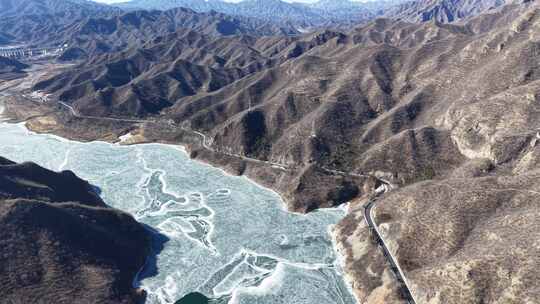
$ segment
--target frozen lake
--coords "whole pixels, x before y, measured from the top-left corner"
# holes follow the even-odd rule
[[[187,293],[198,291],[213,299],[213,303],[270,304],[352,304],[356,302],[344,283],[330,239],[329,227],[339,221],[345,214],[344,210],[336,209],[315,212],[308,215],[293,214],[286,211],[278,195],[253,183],[246,178],[227,175],[223,171],[191,160],[181,148],[168,145],[153,144],[132,146],[122,146],[99,142],[79,143],[48,135],[39,135],[29,132],[21,125],[0,123],[0,155],[17,162],[32,161],[52,170],[70,170],[100,188],[102,197],[109,205],[133,214],[138,220],[152,227],[163,236],[156,236],[157,268],[149,267],[142,272],[140,284],[149,293],[148,304],[173,303]]]

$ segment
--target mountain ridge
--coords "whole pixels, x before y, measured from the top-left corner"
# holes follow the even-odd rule
[[[6,114],[38,132],[50,132],[72,139],[118,141],[119,137],[130,133],[132,143],[159,142],[184,145],[192,158],[218,166],[235,175],[245,175],[280,194],[289,210],[303,212],[348,203],[348,216],[334,229],[337,245],[344,256],[343,268],[358,300],[369,303],[407,303],[378,243],[381,238],[403,271],[412,295],[419,301],[437,304],[487,303],[526,303],[538,298],[535,281],[538,274],[537,248],[529,242],[538,235],[538,173],[540,164],[538,103],[540,98],[540,8],[537,2],[508,4],[456,22],[409,22],[403,19],[379,18],[349,30],[323,29],[295,36],[219,35],[198,32],[197,28],[179,28],[137,43],[134,47],[93,54],[83,63],[52,72],[56,75],[36,82],[32,88],[6,99]],[[49,97],[44,102],[28,103],[29,92],[37,90]],[[377,234],[366,223],[366,204],[370,203]]]
[[[148,231],[129,215],[106,206],[96,193],[91,185],[77,177],[70,171],[55,173],[32,163],[17,164],[0,156],[0,226],[4,232],[0,235],[0,242],[4,249],[0,255],[0,285],[3,290],[2,299],[7,303],[37,303],[41,301],[52,303],[89,303],[97,301],[104,303],[143,303],[145,294],[133,288],[132,283],[138,271],[142,268],[151,252],[151,237]]]
[[[472,17],[495,8],[508,4],[522,2],[522,0],[418,0],[404,3],[400,5],[391,8],[385,13],[385,17],[396,19],[400,19],[412,22],[426,22],[432,20],[439,22],[449,23]]]
[[[266,1],[256,0],[249,0],[236,3],[231,3],[217,0],[213,1],[181,0],[162,0],[158,1],[142,0],[136,0],[116,5],[125,9],[143,8],[144,9],[170,9],[176,7],[185,7],[200,12],[216,11],[227,14],[232,15],[251,17],[274,22],[289,22],[298,27],[304,28],[330,26],[341,26],[360,23],[372,18],[375,14],[372,11],[371,4],[369,9],[360,4],[351,2],[346,7],[340,6],[338,11],[336,5],[328,6],[328,3],[313,4],[293,3],[289,3],[279,0]]]
[[[49,15],[43,15],[30,18],[20,17],[3,18],[0,22],[0,33],[4,33],[19,41],[23,41],[30,45],[49,46],[69,44],[68,55],[60,57],[71,60],[104,53],[109,53],[128,48],[138,47],[148,40],[171,33],[181,28],[189,28],[207,34],[222,36],[245,34],[258,36],[265,35],[289,35],[297,33],[292,27],[283,27],[264,21],[241,17],[232,17],[217,12],[199,13],[183,8],[177,8],[165,11],[136,11],[115,13],[103,16],[87,17],[75,20],[60,18],[53,18]]]

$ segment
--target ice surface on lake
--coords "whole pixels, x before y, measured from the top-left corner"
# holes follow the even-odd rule
[[[157,269],[144,269],[141,284],[149,293],[148,303],[173,303],[187,293],[198,291],[214,299],[214,303],[260,304],[266,303],[309,304],[345,304],[356,303],[342,280],[328,232],[329,226],[338,222],[344,215],[343,210],[325,210],[306,215],[293,214],[284,210],[283,203],[275,193],[260,187],[245,178],[228,176],[223,171],[193,161],[178,147],[154,144],[125,147],[101,142],[78,143],[47,135],[37,135],[27,131],[22,125],[0,124],[0,155],[18,162],[33,161],[52,170],[71,170],[100,188],[102,198],[110,205],[130,213],[168,238],[156,260]]]

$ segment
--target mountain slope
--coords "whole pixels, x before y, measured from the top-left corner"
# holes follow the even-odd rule
[[[307,181],[301,176],[327,176],[328,172],[320,168],[361,173],[384,173],[397,182],[405,184],[436,175],[444,176],[449,169],[458,166],[473,153],[468,146],[473,144],[455,140],[453,134],[460,121],[445,112],[463,107],[473,95],[485,94],[484,98],[494,98],[508,83],[508,75],[522,75],[518,83],[530,83],[537,77],[529,53],[524,53],[534,42],[513,36],[506,18],[522,7],[508,7],[506,11],[484,16],[466,26],[431,24],[411,24],[381,20],[348,33],[325,31],[301,37],[285,38],[238,38],[213,41],[194,39],[191,43],[178,45],[178,51],[186,47],[190,52],[169,52],[171,44],[166,42],[135,53],[126,53],[117,59],[110,57],[100,65],[93,64],[58,76],[40,84],[35,88],[48,90],[86,115],[110,115],[116,117],[152,117],[156,115],[184,123],[212,138],[215,149],[227,149],[241,155],[278,162],[293,168],[298,180],[274,187],[282,187],[293,208],[303,209],[328,201],[315,189],[305,188]],[[509,158],[497,144],[489,155],[493,160]],[[338,181],[339,188],[350,194],[348,184]],[[506,59],[507,52],[515,52],[515,60]],[[415,154],[413,159],[402,159],[401,155]],[[495,34],[493,27],[499,28],[505,34]],[[121,75],[122,79],[113,83],[109,80]],[[400,147],[400,151],[387,150],[392,146]],[[385,154],[379,151],[387,146]]]
[[[538,246],[531,244],[531,240],[537,240],[540,236],[537,221],[540,211],[538,200],[540,193],[540,173],[536,165],[534,169],[515,176],[497,177],[478,171],[476,176],[469,174],[460,175],[446,180],[430,181],[394,191],[380,198],[374,211],[374,218],[390,247],[392,254],[396,256],[410,284],[417,303],[452,304],[492,303],[496,304],[511,303],[534,303],[540,296],[540,291],[535,287],[539,273]],[[338,237],[341,246],[348,257],[346,269],[357,287],[359,299],[367,299],[367,303],[380,303],[375,299],[385,299],[383,303],[403,303],[391,293],[392,273],[388,270],[383,270],[379,273],[367,273],[358,267],[359,262],[368,269],[378,269],[377,265],[385,262],[379,255],[377,245],[370,244],[370,231],[363,221],[363,211],[359,205],[338,227]],[[536,146],[526,151],[537,156],[540,151]],[[378,287],[373,281],[382,282]]]
[[[422,303],[526,303],[537,297],[534,280],[537,275],[537,246],[531,245],[526,236],[539,234],[534,221],[537,207],[539,155],[538,144],[540,85],[540,8],[537,2],[500,7],[459,23],[448,24],[437,22],[409,23],[402,20],[379,19],[347,32],[326,30],[295,37],[212,36],[184,30],[146,42],[143,47],[95,57],[33,87],[51,94],[49,101],[38,105],[46,109],[41,117],[29,121],[30,128],[74,138],[111,140],[130,132],[141,142],[184,143],[193,158],[212,163],[236,174],[244,174],[279,192],[291,210],[304,212],[349,202],[349,215],[337,228],[338,241],[346,257],[345,269],[359,300],[370,303],[404,303],[400,288],[371,234],[374,228],[366,226],[364,204],[375,197],[374,219],[390,250],[403,269],[414,296]],[[388,193],[377,196],[387,186],[394,185]],[[15,101],[8,101],[7,110],[18,105]],[[58,105],[58,99],[74,108]]]
[[[366,21],[374,16],[370,9],[365,8],[363,5],[345,0],[335,3],[330,7],[326,4],[322,2],[318,5],[308,5],[296,3],[289,3],[279,0],[247,0],[236,3],[230,3],[219,0],[204,1],[196,0],[135,0],[118,4],[118,6],[127,9],[131,8],[156,9],[169,9],[177,7],[184,7],[192,9],[199,12],[206,12],[215,11],[231,15],[250,17],[284,24],[291,23],[298,27],[321,27],[330,25],[335,26],[340,26],[360,23]]]
[[[51,41],[46,39],[54,33],[61,32],[68,25],[79,21],[91,16],[95,18],[105,18],[122,13],[120,9],[86,0],[0,0],[0,45],[9,44],[28,44],[37,37],[44,39],[36,42],[47,45],[51,45]]]
[[[263,35],[285,35],[297,33],[294,29],[287,27],[280,27],[268,22],[240,17],[232,17],[214,12],[208,13],[197,13],[188,9],[178,8],[165,11],[135,11],[126,13],[117,12],[102,16],[89,13],[92,17],[74,18],[65,18],[57,15],[17,16],[6,17],[0,20],[0,32],[11,36],[15,40],[40,46],[60,45],[69,44],[68,55],[62,57],[68,59],[76,59],[97,54],[108,53],[132,47],[137,47],[151,39],[171,33],[182,28],[192,29],[204,34],[213,35],[231,35],[246,34],[258,36]]]
[[[82,0],[0,0],[0,17],[7,17],[29,15],[56,15],[54,14],[76,16],[81,17],[88,14],[98,14],[118,12],[119,10],[109,6],[90,1]]]
[[[38,85],[40,89],[53,88],[62,100],[72,103],[81,111],[88,112],[104,111],[100,115],[131,116],[145,117],[154,114],[167,107],[171,107],[171,102],[201,92],[210,92],[215,91],[247,75],[261,70],[278,62],[261,53],[264,49],[257,49],[256,41],[264,41],[270,38],[236,37],[219,37],[211,35],[202,35],[195,31],[181,30],[173,34],[158,38],[146,44],[143,49],[131,49],[118,54],[96,57],[76,70],[60,75]],[[111,106],[107,109],[89,100],[94,98]],[[76,103],[72,102],[78,99],[85,99]],[[295,38],[276,38],[286,40]],[[82,109],[87,106],[93,109]]]
[[[29,67],[29,66],[20,62],[16,60],[0,56],[0,76],[1,74],[12,73],[21,73],[23,69],[25,69]]]
[[[150,237],[145,228],[128,215],[110,208],[105,205],[87,182],[79,179],[71,172],[54,173],[31,163],[17,164],[0,157],[0,226],[3,232],[0,236],[0,242],[4,249],[0,255],[0,285],[3,291],[1,300],[7,303],[36,303],[40,302],[55,303],[96,303],[140,303],[144,298],[144,294],[137,294],[132,285],[136,273],[141,269],[150,253],[151,243]]]
[[[434,20],[441,22],[452,22],[469,17],[475,16],[491,9],[512,3],[523,2],[520,0],[420,0],[407,2],[389,9],[385,12],[385,16],[389,18],[399,19],[414,22],[424,22]]]

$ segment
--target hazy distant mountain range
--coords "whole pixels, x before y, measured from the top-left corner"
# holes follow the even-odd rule
[[[128,2],[117,5],[126,9],[134,9],[138,8],[149,9],[168,9],[181,6],[192,9],[198,12],[207,12],[212,10],[226,14],[253,17],[266,20],[279,21],[287,21],[303,27],[322,26],[357,23],[371,19],[380,14],[382,9],[390,5],[403,2],[402,0],[380,1],[367,3],[353,2],[346,0],[322,0],[312,4],[290,3],[278,0],[247,0],[237,3],[230,3],[219,0],[210,0],[206,1],[198,0],[135,0]]]
[[[119,12],[118,8],[84,0],[4,0],[0,0],[0,17],[10,17],[28,15],[46,15],[59,14],[62,16],[72,16],[76,15],[80,17],[89,16],[97,17],[103,14]]]
[[[483,12],[500,6],[506,4],[511,3],[524,2],[521,0],[419,0],[404,3],[400,5],[389,8],[385,13],[385,17],[396,19],[401,19],[413,22],[423,22],[431,20],[436,20],[440,22],[453,22],[465,18],[479,14]]]
[[[116,22],[117,29],[124,29],[117,21],[111,20],[126,15],[120,23],[129,22],[129,28],[141,23],[147,18],[156,19],[162,24],[165,18],[169,31],[186,22],[170,22],[171,18],[162,16],[171,14],[154,12],[125,15],[130,11],[148,9],[161,11],[183,7],[201,13],[211,14],[222,13],[230,17],[221,17],[244,29],[231,29],[231,25],[215,24],[221,28],[216,32],[247,33],[246,28],[257,29],[257,34],[290,34],[327,27],[346,29],[364,23],[381,16],[415,22],[421,22],[433,19],[444,22],[451,22],[475,15],[508,2],[519,2],[523,0],[422,0],[407,2],[400,0],[376,1],[363,3],[346,0],[322,0],[312,4],[290,3],[279,0],[247,0],[237,3],[231,3],[220,0],[136,0],[111,6],[84,0],[0,0],[0,44],[7,44],[19,40],[28,42],[40,37],[42,41],[51,41],[51,34],[60,35],[70,32],[74,28],[80,26],[73,23],[92,22],[100,28],[108,27],[108,30],[113,30],[111,22]],[[199,21],[197,27],[202,27]],[[108,23],[104,24],[105,19]]]
[[[139,46],[157,37],[173,33],[179,29],[192,29],[202,34],[220,35],[224,36],[242,34],[255,36],[268,35],[289,35],[298,33],[292,26],[282,23],[280,24],[253,18],[225,15],[217,12],[197,13],[192,10],[180,7],[164,11],[155,10],[149,11],[140,10],[126,12],[117,8],[96,4],[86,1],[73,2],[61,0],[24,0],[20,2],[9,0],[0,0],[0,7],[15,11],[23,12],[19,14],[13,13],[0,19],[0,44],[10,44],[23,43],[43,46],[68,44],[70,48],[61,59],[78,59],[87,55],[113,52]]]
[[[321,0],[312,4],[290,3],[279,0],[247,0],[237,3],[224,2],[223,0],[133,0],[128,2],[117,4],[117,6],[126,9],[153,9],[164,10],[179,7],[189,8],[199,12],[206,12],[215,11],[231,15],[251,17],[274,22],[287,22],[294,25],[301,30],[316,27],[339,27],[362,23],[381,16],[397,19],[402,19],[415,22],[429,21],[433,19],[443,22],[451,22],[475,15],[487,10],[512,2],[518,2],[522,0],[419,0],[415,1],[399,0],[360,2],[355,2],[348,0]]]

